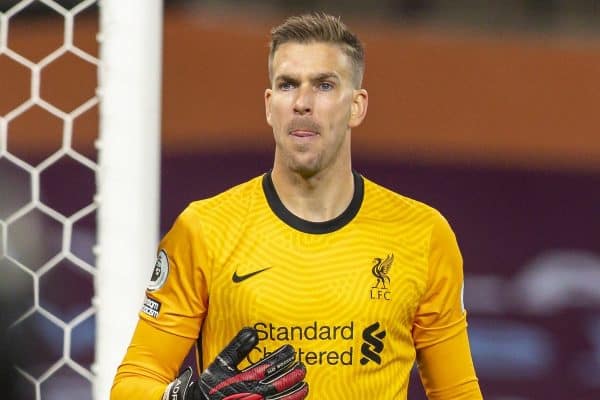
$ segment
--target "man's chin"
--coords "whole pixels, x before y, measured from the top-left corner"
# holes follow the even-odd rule
[[[312,162],[294,162],[291,166],[291,170],[295,173],[306,179],[310,178],[314,176],[319,173],[321,169],[320,167],[320,163],[313,159]]]

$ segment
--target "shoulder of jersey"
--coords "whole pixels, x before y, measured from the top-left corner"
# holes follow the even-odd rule
[[[389,218],[408,214],[415,215],[421,215],[426,219],[437,218],[441,215],[437,209],[421,201],[408,197],[367,179],[363,177],[365,184],[365,198],[368,202],[367,207],[370,204],[378,208],[379,211],[385,214],[389,214]]]
[[[257,192],[262,190],[261,180],[263,176],[259,176],[235,186],[220,193],[212,197],[192,202],[188,207],[189,211],[202,214],[203,216],[218,215],[222,214],[221,218],[227,215],[234,215],[247,212],[250,207],[257,197]]]

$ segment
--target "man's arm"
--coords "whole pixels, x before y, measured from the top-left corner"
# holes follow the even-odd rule
[[[482,397],[472,361],[468,340],[466,314],[462,300],[463,282],[463,262],[455,236],[447,221],[439,214],[434,218],[429,247],[429,265],[427,289],[422,298],[413,323],[413,337],[421,379],[429,400],[459,399],[464,400],[478,400]]]
[[[133,399],[160,400],[167,385],[178,374],[180,365],[194,343],[193,339],[179,336],[160,330],[144,320],[140,319],[124,359],[117,371],[111,392],[110,400],[129,400]]]
[[[422,382],[429,400],[441,400],[445,399],[466,400],[482,399],[481,393],[471,357],[466,329],[458,334],[444,341],[419,350],[417,354],[417,361]]]
[[[111,393],[111,400],[129,400],[136,399],[149,400],[160,399],[166,386],[178,373],[182,361],[196,341],[207,307],[207,283],[205,279],[205,269],[208,264],[201,220],[191,205],[181,213],[169,231],[162,239],[146,293],[146,297],[137,326],[124,359],[116,374]]]
[[[200,376],[200,380],[196,382],[191,381],[191,368],[175,379],[180,365],[193,341],[161,331],[143,320],[140,320],[124,361],[119,368],[111,393],[111,400],[141,399],[148,400],[172,399],[176,400],[243,399],[251,400],[272,399],[303,400],[308,393],[308,385],[304,382],[305,368],[303,364],[294,361],[295,355],[293,347],[289,345],[283,346],[266,358],[240,371],[236,367],[258,342],[256,331],[248,328],[243,328]]]

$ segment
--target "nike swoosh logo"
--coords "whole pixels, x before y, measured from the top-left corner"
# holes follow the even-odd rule
[[[246,274],[242,275],[238,275],[236,270],[234,272],[232,277],[232,281],[235,283],[239,283],[251,277],[267,270],[271,268],[272,267],[268,267]]]

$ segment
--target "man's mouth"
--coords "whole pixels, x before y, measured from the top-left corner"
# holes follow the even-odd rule
[[[309,138],[319,136],[321,128],[320,125],[313,120],[305,117],[303,118],[295,118],[291,121],[287,127],[288,133],[291,136],[297,138]]]
[[[309,137],[318,135],[318,132],[316,132],[308,130],[297,129],[290,132],[290,135],[298,137]]]

